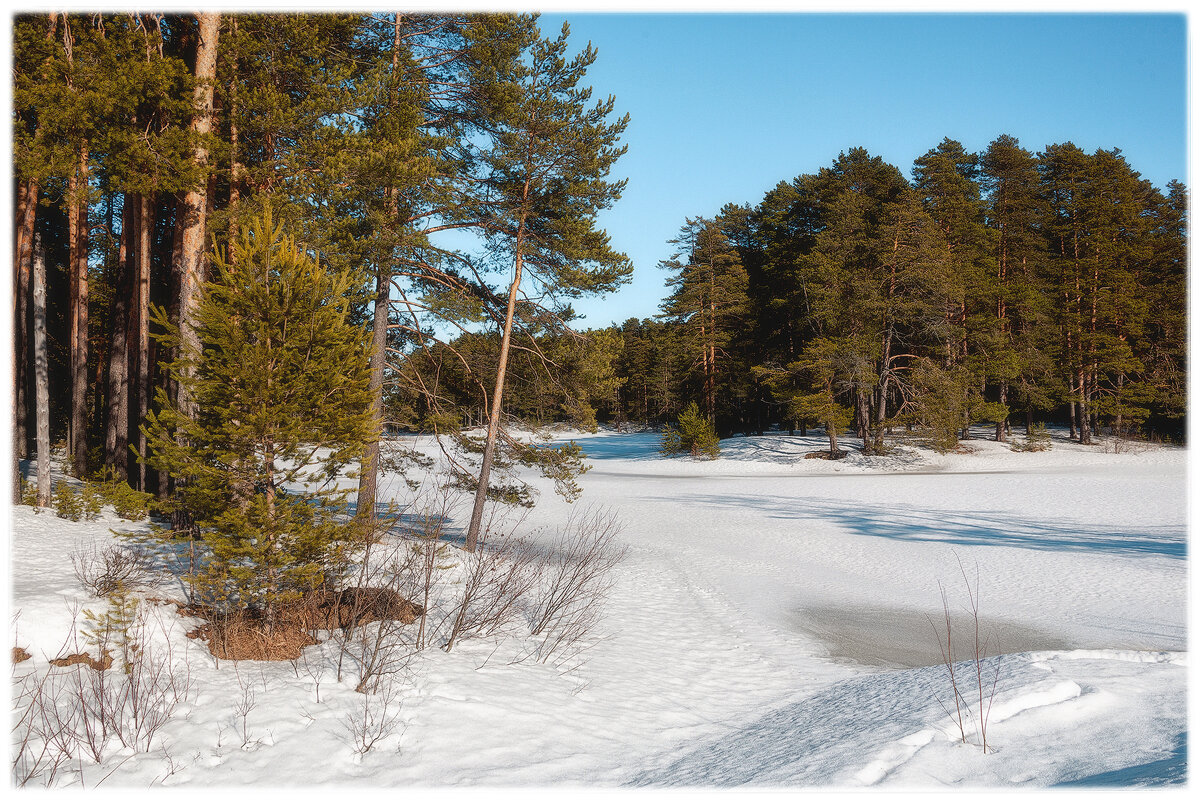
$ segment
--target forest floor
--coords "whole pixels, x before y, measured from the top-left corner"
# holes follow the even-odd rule
[[[301,662],[220,662],[186,632],[200,624],[164,604],[146,604],[145,629],[186,677],[186,688],[147,748],[106,741],[99,763],[84,757],[57,766],[53,784],[95,787],[253,785],[265,788],[334,785],[438,787],[488,786],[881,788],[1023,788],[1057,786],[1182,786],[1187,776],[1187,450],[1171,446],[1077,445],[1058,432],[1048,452],[1013,452],[1007,445],[976,438],[952,455],[904,444],[885,457],[803,458],[827,446],[824,437],[780,434],[724,439],[719,460],[660,457],[654,432],[569,434],[590,457],[579,507],[608,510],[620,521],[627,555],[616,567],[603,619],[573,657],[554,665],[531,658],[528,637],[509,632],[409,654],[382,696],[357,694],[351,666],[337,682],[337,637],[307,649]],[[105,611],[80,585],[68,555],[112,543],[115,531],[145,531],[148,524],[123,521],[107,510],[94,522],[71,522],[22,506],[11,509],[11,643],[32,655],[12,668],[13,702],[21,709],[30,683],[57,669],[47,662],[78,645],[83,610]],[[543,481],[540,501],[520,529],[546,546],[573,511]],[[939,643],[949,612],[963,703],[972,706],[960,729]],[[181,584],[168,575],[142,595],[182,601]],[[973,662],[975,620],[990,641],[978,678]],[[355,743],[373,718],[381,735],[366,752]],[[444,589],[452,593],[461,569],[449,550]],[[412,502],[403,480],[381,487],[402,505]],[[981,746],[979,684],[983,682],[988,753]],[[452,539],[465,521],[455,513],[448,529]],[[428,439],[402,441],[434,451]]]

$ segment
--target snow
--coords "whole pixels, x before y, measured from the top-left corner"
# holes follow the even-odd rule
[[[356,693],[352,675],[336,681],[337,648],[331,640],[307,649],[301,663],[218,662],[185,633],[200,620],[177,616],[172,605],[148,604],[148,629],[191,674],[191,690],[144,754],[112,742],[102,764],[74,763],[57,777],[58,786],[248,786],[571,787],[948,788],[1000,789],[1076,785],[1183,785],[1187,718],[1187,453],[1182,448],[1149,445],[1134,452],[1076,445],[1058,434],[1050,451],[1018,454],[1002,444],[976,438],[966,452],[940,455],[911,443],[878,458],[805,459],[803,454],[827,448],[825,437],[778,434],[724,440],[717,461],[660,457],[654,432],[595,432],[565,432],[590,455],[581,504],[616,512],[629,553],[618,567],[601,628],[579,660],[557,666],[535,662],[521,637],[477,639],[417,653],[387,696]],[[74,523],[15,506],[12,516],[10,636],[34,657],[12,668],[14,679],[47,671],[85,609],[104,610],[80,588],[67,554],[145,528],[105,512],[99,521]],[[996,636],[984,655],[987,754],[982,750],[977,707],[964,717],[963,734],[942,705],[954,706],[936,632],[950,613],[959,680],[968,705],[979,702],[968,588],[976,595],[982,632]],[[534,479],[542,498],[521,529],[546,538],[572,511],[544,481]],[[365,712],[382,721],[387,734],[367,753],[356,753],[349,720]],[[176,581],[145,589],[146,597],[181,599]],[[409,493],[399,478],[380,487],[403,504]],[[412,437],[403,442],[437,454],[431,440]]]

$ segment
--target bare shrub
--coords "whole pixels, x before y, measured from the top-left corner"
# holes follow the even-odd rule
[[[402,517],[393,503],[370,527],[363,528],[361,553],[354,585],[330,594],[337,600],[330,607],[325,624],[338,648],[337,681],[342,680],[347,661],[356,667],[357,676],[356,691],[366,694],[377,692],[382,682],[405,670],[415,649],[407,628],[418,619],[424,619],[427,608],[408,599],[415,587],[411,578],[414,559],[405,542],[387,538]]]
[[[983,752],[988,754],[987,728],[991,707],[997,690],[1000,672],[1000,659],[996,659],[991,674],[985,674],[984,662],[992,651],[998,654],[998,645],[991,634],[983,635],[979,615],[979,579],[977,566],[974,585],[970,582],[960,558],[959,565],[967,595],[973,647],[966,662],[955,661],[952,619],[947,592],[939,581],[943,610],[943,618],[941,627],[929,619],[939,646],[942,663],[947,671],[954,709],[935,692],[935,698],[957,728],[962,742],[968,743],[968,726],[977,733]]]
[[[74,703],[66,683],[53,678],[49,670],[41,675],[33,674],[24,676],[15,688],[13,700],[16,713],[12,768],[13,780],[16,786],[36,785],[53,786],[60,772],[76,758],[77,742],[75,732],[79,707]]]
[[[530,633],[540,638],[534,652],[539,661],[560,660],[571,656],[594,629],[601,616],[603,604],[614,583],[613,569],[627,554],[628,547],[619,542],[622,527],[615,513],[609,510],[590,508],[571,515],[542,560],[539,571],[541,575],[539,590],[530,618]]]
[[[349,737],[354,754],[361,756],[372,750],[380,742],[403,730],[401,715],[400,695],[393,680],[385,679],[378,683],[377,691],[362,693],[361,699],[343,722],[343,726]]]
[[[118,662],[100,649],[110,642],[88,638],[99,654],[90,662],[118,663],[121,669],[95,669],[91,663],[77,662],[65,668],[52,666],[42,673],[32,673],[22,678],[15,695],[17,715],[13,777],[20,786],[35,782],[54,786],[66,766],[85,758],[94,763],[101,763],[108,745],[115,738],[135,752],[150,752],[158,732],[170,719],[177,706],[187,701],[193,682],[185,651],[182,665],[176,657],[169,632],[160,626],[152,637],[147,631],[150,623],[143,609],[129,630],[129,647],[117,649],[123,654]],[[74,628],[59,652],[77,651],[81,645],[78,624]]]
[[[148,583],[149,567],[147,556],[138,548],[111,544],[101,548],[94,544],[90,546],[78,546],[70,557],[75,574],[81,585],[94,597],[106,597],[119,592],[135,591]]]
[[[403,521],[403,534],[408,542],[404,552],[395,556],[390,563],[397,588],[418,602],[424,610],[415,633],[414,646],[416,650],[423,650],[430,641],[437,638],[450,615],[440,615],[435,619],[431,611],[447,574],[452,571],[451,545],[444,541],[448,524],[463,503],[462,495],[444,485],[424,488],[410,507],[412,511]]]
[[[301,670],[313,680],[316,703],[321,704],[320,686],[325,674],[327,665],[322,655],[310,653],[313,648],[307,648],[302,651],[300,658],[293,663],[298,677]]]
[[[397,620],[383,620],[350,629],[340,629],[333,634],[338,641],[340,650],[338,678],[340,682],[344,658],[353,664],[358,678],[355,689],[358,693],[369,694],[377,692],[384,683],[389,683],[394,676],[406,670],[415,652],[410,639],[404,635],[403,628],[408,624]]]
[[[129,656],[124,665],[124,673],[128,719],[125,727],[129,733],[123,740],[128,746],[143,752],[150,752],[156,735],[170,719],[175,709],[189,700],[194,682],[186,649],[182,659],[177,659],[170,629],[161,623],[157,624],[157,636],[146,633],[150,622],[143,609],[133,630]]]
[[[257,706],[257,699],[252,680],[248,677],[244,677],[235,662],[234,667],[235,676],[239,687],[239,693],[235,700],[233,708],[235,726],[241,738],[241,744],[244,748],[251,743],[248,721],[249,714]]]
[[[541,565],[538,552],[531,542],[515,533],[516,525],[500,525],[494,515],[482,531],[475,552],[463,552],[463,574],[462,589],[453,623],[443,648],[449,652],[457,641],[494,635],[523,619],[527,598],[539,583]]]
[[[1107,454],[1139,454],[1151,449],[1152,445],[1146,441],[1125,435],[1115,435],[1102,438],[1102,451]]]

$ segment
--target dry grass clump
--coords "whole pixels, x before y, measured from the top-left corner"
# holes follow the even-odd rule
[[[105,652],[101,657],[95,658],[85,653],[75,653],[62,657],[51,659],[49,663],[54,666],[63,667],[73,666],[77,664],[84,664],[96,671],[101,671],[109,669],[112,665],[113,661],[113,657],[111,653]]]
[[[213,655],[228,660],[285,661],[299,658],[304,647],[319,643],[313,632],[320,630],[348,629],[378,621],[390,621],[409,625],[423,614],[421,607],[388,588],[364,587],[315,592],[302,600],[282,607],[274,620],[269,623],[261,613],[251,610],[223,611],[215,608],[193,605],[180,608],[180,615],[203,617],[208,622],[188,635],[206,641]]]

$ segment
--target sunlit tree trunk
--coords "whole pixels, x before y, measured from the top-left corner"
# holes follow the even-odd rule
[[[194,319],[204,278],[204,254],[206,246],[206,221],[208,206],[208,184],[206,175],[200,184],[184,194],[180,211],[182,215],[179,274],[179,323],[182,345],[186,352],[198,353],[200,345]],[[197,13],[199,38],[196,47],[194,106],[191,130],[198,137],[193,153],[194,162],[202,170],[208,165],[209,151],[203,139],[211,133],[214,119],[214,90],[220,17],[218,12]],[[180,385],[180,408],[186,416],[194,417],[197,410],[194,401]]]
[[[37,461],[37,504],[42,507],[49,506],[51,493],[50,456],[50,436],[47,335],[46,330],[46,269],[44,252],[40,242],[35,242],[32,269],[32,298],[33,302],[32,327],[35,389]]]

